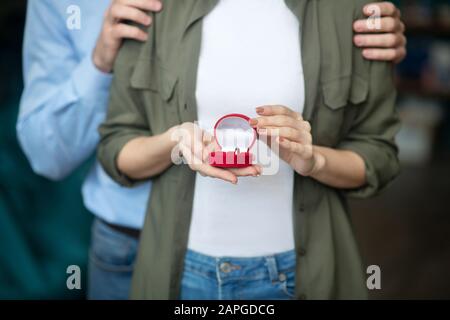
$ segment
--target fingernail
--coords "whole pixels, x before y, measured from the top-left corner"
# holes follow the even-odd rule
[[[264,108],[262,107],[258,107],[257,106],[256,111],[258,114],[263,114],[264,112]]]
[[[363,52],[362,52],[364,57],[369,59],[372,58],[373,54],[372,55],[372,51],[367,49],[368,50],[363,50]]]
[[[368,4],[370,5],[366,5],[363,10],[364,11],[366,15],[370,15],[374,13],[374,7],[373,9],[374,4]]]
[[[354,39],[356,45],[358,46],[362,46],[364,44],[363,37],[359,36],[355,36]]]
[[[258,124],[258,120],[256,119],[251,119],[250,118],[249,123],[251,126],[256,126]]]
[[[162,9],[162,3],[159,1],[157,1],[154,6],[156,8],[154,9],[158,11]]]
[[[366,22],[362,21],[356,21],[354,25],[354,29],[358,32],[363,30],[364,24]]]

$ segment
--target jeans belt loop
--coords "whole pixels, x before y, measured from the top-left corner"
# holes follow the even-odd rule
[[[278,273],[277,262],[275,257],[274,256],[270,256],[265,258],[266,260],[266,265],[268,270],[269,276],[271,281],[274,282],[278,281],[279,276]]]

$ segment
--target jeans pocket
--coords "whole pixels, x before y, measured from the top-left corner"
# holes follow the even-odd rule
[[[90,257],[93,264],[106,271],[119,272],[130,272],[133,270],[137,247],[137,240],[114,229],[97,219],[93,224]]]

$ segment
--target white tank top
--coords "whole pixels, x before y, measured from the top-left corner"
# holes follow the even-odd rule
[[[202,44],[199,64],[196,95],[198,108],[198,119],[200,127],[212,133],[216,121],[226,114],[239,113],[252,117],[256,116],[255,108],[263,105],[278,104],[287,106],[301,113],[304,105],[304,79],[301,59],[299,22],[283,0],[221,0],[211,13],[206,16],[203,22]],[[257,178],[250,177],[240,178],[237,185],[197,174],[195,188],[192,219],[188,245],[189,249],[208,255],[218,257],[253,257],[279,253],[290,250],[294,248],[292,213],[293,209],[293,187],[294,173],[290,166],[280,160],[279,171],[274,175],[263,175]],[[271,152],[263,142],[257,142],[258,152]]]

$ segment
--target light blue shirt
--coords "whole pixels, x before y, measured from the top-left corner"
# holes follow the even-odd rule
[[[20,105],[20,110],[17,126],[18,139],[33,169],[37,173],[53,180],[60,180],[66,177],[88,158],[94,154],[99,140],[98,128],[105,118],[108,103],[111,75],[105,74],[96,69],[91,58],[93,49],[101,28],[104,14],[111,0],[28,0],[23,57],[25,86]],[[123,188],[111,180],[97,161],[91,169],[83,185],[82,191],[85,206],[97,216],[109,222],[123,226],[137,228],[142,227],[151,185],[149,182],[132,189]],[[79,29],[77,29],[77,12],[69,9],[74,3],[79,9]]]

